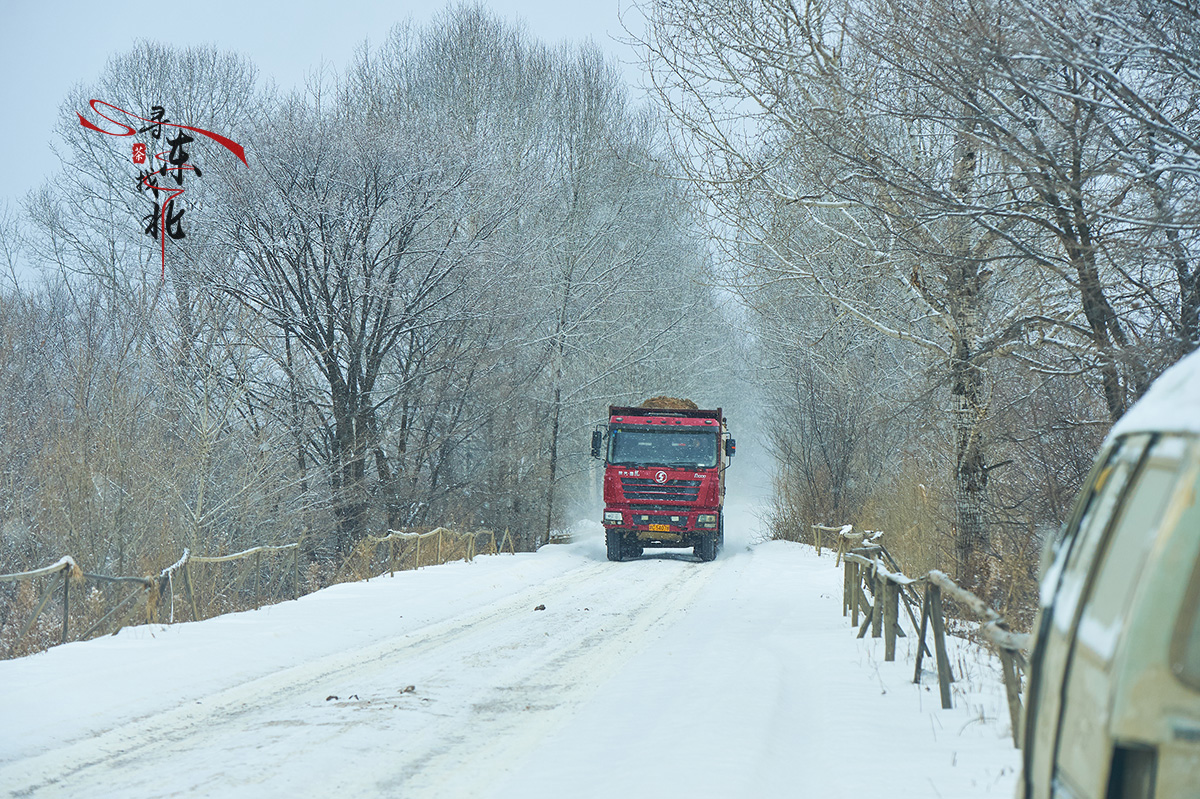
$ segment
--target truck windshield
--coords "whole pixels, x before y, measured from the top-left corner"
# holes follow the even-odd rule
[[[715,431],[687,431],[637,427],[633,428],[619,428],[611,430],[608,462],[612,464],[646,466],[671,466],[695,468],[713,468],[717,461],[717,436]]]

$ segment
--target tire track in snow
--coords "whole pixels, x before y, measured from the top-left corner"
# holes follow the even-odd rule
[[[482,607],[392,638],[273,672],[164,712],[126,723],[104,734],[0,766],[0,783],[10,796],[87,795],[254,795],[266,780],[277,786],[293,772],[307,773],[305,760],[322,761],[323,749],[333,747],[346,755],[344,765],[308,774],[291,787],[297,795],[327,795],[331,790],[392,791],[404,785],[404,795],[476,795],[517,759],[535,749],[541,737],[595,690],[653,631],[670,622],[713,575],[721,562],[706,564],[653,560],[629,564],[591,563]],[[396,678],[422,684],[422,696],[403,707],[405,724],[379,713]],[[373,698],[355,705],[329,706],[321,699],[328,685],[366,685],[360,692]],[[263,762],[260,739],[295,741],[290,757],[280,762]],[[469,692],[453,698],[453,685],[465,673],[480,676]],[[370,750],[370,742],[380,736],[389,742],[386,759]],[[597,609],[567,616],[561,608],[596,605]],[[163,784],[162,774],[182,770],[189,776]],[[552,611],[529,616],[534,603],[546,603]],[[424,697],[426,683],[433,687],[434,697]],[[472,772],[456,768],[470,761]],[[438,697],[439,684],[449,698]]]
[[[525,671],[514,683],[496,686],[491,693],[503,695],[511,708],[513,694],[544,703],[538,713],[499,712],[486,719],[477,704],[474,722],[469,728],[471,732],[436,754],[405,779],[405,796],[472,797],[487,795],[497,782],[519,767],[522,760],[535,753],[547,734],[567,720],[580,705],[593,696],[608,678],[691,605],[697,594],[708,584],[720,567],[710,563],[701,565],[683,564],[685,568],[604,626],[580,629],[539,672]],[[365,789],[382,787],[377,783],[361,785]],[[470,769],[459,767],[469,761]]]
[[[474,629],[526,609],[532,599],[571,581],[589,578],[611,564],[590,564],[556,577],[544,585],[523,589],[495,604],[485,606],[398,636],[280,670],[222,690],[200,700],[124,724],[104,734],[55,749],[37,756],[0,765],[0,784],[13,796],[32,796],[31,790],[61,781],[63,773],[82,772],[140,748],[166,742],[186,741],[198,727],[218,725],[269,705],[284,704],[296,696],[311,692],[340,674],[374,668],[434,651],[455,639],[471,635]]]

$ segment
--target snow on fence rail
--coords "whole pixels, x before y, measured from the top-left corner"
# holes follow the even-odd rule
[[[47,567],[0,576],[0,583],[21,583],[61,574],[62,614],[61,634],[55,636],[60,644],[67,642],[70,634],[72,584],[94,583],[132,586],[132,590],[84,630],[75,640],[85,640],[111,626],[114,634],[129,623],[140,606],[144,609],[145,623],[163,622],[163,611],[167,609],[166,623],[175,623],[175,583],[178,576],[192,621],[251,606],[255,608],[286,598],[298,598],[302,593],[299,541],[287,544],[257,546],[232,554],[208,556],[193,555],[186,547],[178,560],[155,576],[113,576],[83,572],[72,557],[65,556]],[[365,536],[337,569],[331,583],[368,579],[379,569],[373,558],[380,545],[387,545],[387,573],[461,559],[471,561],[478,554],[516,553],[513,538],[506,530],[500,538],[491,530],[463,533],[440,527],[425,533],[390,531],[386,536]],[[3,656],[15,657],[22,642],[33,628],[59,588],[58,580],[50,579]],[[225,582],[217,569],[205,579],[198,573],[198,567],[234,564],[254,558],[249,574],[253,576],[253,588],[248,587],[249,575],[235,576]],[[283,568],[263,570],[263,557],[291,554]],[[248,593],[252,600],[240,608],[236,602],[225,601],[241,579],[241,592]],[[408,559],[400,550],[403,542],[413,542],[415,550]],[[422,541],[429,542],[424,559],[421,550]]]
[[[446,537],[454,538],[454,544],[462,544],[462,559],[469,561],[478,553],[478,538],[484,536],[488,537],[492,554],[503,552],[506,542],[511,553],[515,554],[515,545],[512,537],[506,530],[498,544],[494,531],[483,531],[461,534],[444,527],[440,527],[425,533],[393,531],[382,537],[367,535],[357,545],[357,555],[372,559],[380,544],[387,544],[388,574],[394,573],[396,569],[399,542],[408,541],[415,541],[414,568],[421,567],[421,541],[436,538],[436,563],[443,563],[448,559],[443,554],[448,548],[444,546]],[[356,553],[352,553],[339,570],[339,576],[352,565]]]
[[[843,615],[849,615],[860,639],[871,629],[872,638],[884,637],[886,661],[895,661],[896,637],[906,637],[899,621],[899,606],[903,605],[917,635],[918,642],[913,682],[920,684],[923,658],[930,653],[926,644],[927,631],[932,628],[942,708],[952,708],[950,684],[954,680],[945,644],[945,616],[942,598],[947,595],[980,623],[977,633],[997,652],[1000,659],[1011,721],[1014,747],[1021,747],[1021,675],[1031,644],[1031,636],[1010,631],[1002,616],[976,595],[959,586],[943,572],[934,569],[916,578],[905,576],[884,545],[877,543],[882,533],[855,533],[850,525],[835,527],[813,525],[819,555],[823,536],[836,536],[838,562],[844,566]],[[921,606],[921,621],[917,622],[913,609],[919,599]],[[861,610],[865,617],[860,627],[858,620]],[[867,591],[875,602],[868,601]]]

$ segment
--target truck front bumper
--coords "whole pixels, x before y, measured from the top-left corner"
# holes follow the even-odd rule
[[[649,539],[658,538],[664,540],[681,540],[685,533],[700,533],[718,530],[719,513],[711,509],[666,510],[620,509],[607,508],[604,513],[603,521],[604,526],[610,528],[616,527],[631,531],[641,538]]]

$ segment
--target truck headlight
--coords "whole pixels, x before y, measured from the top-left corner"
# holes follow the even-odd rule
[[[717,516],[714,514],[699,514],[697,517],[697,522],[699,526],[715,527],[717,523]]]
[[[620,523],[623,519],[622,513],[617,511],[605,511],[603,515],[604,521],[615,522]]]

